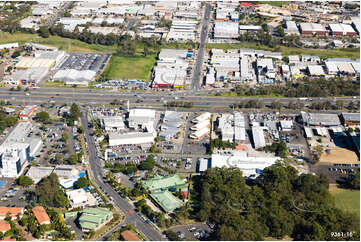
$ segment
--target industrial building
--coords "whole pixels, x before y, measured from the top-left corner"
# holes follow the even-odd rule
[[[356,35],[356,32],[351,25],[347,24],[342,24],[339,23],[335,24],[329,24],[329,27],[331,30],[332,35],[346,35],[351,36]]]
[[[286,21],[286,27],[284,31],[284,32],[289,35],[296,34],[294,35],[299,35],[299,30],[297,26],[295,21]]]
[[[255,149],[262,148],[266,146],[266,144],[264,134],[264,128],[260,126],[253,126],[252,129],[252,134],[254,146]]]
[[[301,111],[301,115],[300,116],[302,120],[303,123],[308,126],[318,126],[316,125],[325,126],[339,126],[340,124],[340,120],[337,114],[317,113],[313,113]]]
[[[233,151],[231,154],[227,153],[212,154],[211,163],[211,168],[218,167],[225,167],[229,168],[231,167],[235,167],[239,168],[242,172],[243,176],[251,178],[254,178],[263,173],[264,168],[273,165],[276,161],[280,159],[279,157],[250,157],[247,152],[243,151]]]
[[[172,25],[166,37],[167,42],[168,41],[177,41],[181,42],[190,41],[195,41],[198,35],[197,32],[197,26],[199,22],[197,21],[177,20],[172,20]]]
[[[224,141],[233,142],[234,138],[234,130],[235,130],[233,126],[234,120],[234,116],[231,114],[221,114],[223,115],[219,118],[218,119],[218,126],[217,131],[220,132],[222,141]]]
[[[156,136],[156,133],[144,132],[135,132],[123,133],[109,132],[108,137],[109,135],[109,146],[114,146],[130,144],[139,144],[154,143],[154,140]]]
[[[122,116],[104,116],[100,118],[102,127],[103,127],[105,131],[120,131],[125,129],[125,126],[124,121]]]
[[[235,142],[245,141],[246,139],[245,121],[245,118],[243,114],[239,112],[235,112],[233,113],[234,119],[234,138]]]
[[[14,85],[19,86],[17,85],[30,86],[36,86],[47,76],[48,72],[48,68],[46,67],[31,67],[33,68],[23,69],[17,69],[9,76],[5,82],[10,85]]]
[[[172,111],[166,111],[163,118],[163,122],[161,126],[161,130],[159,134],[159,136],[162,140],[169,141],[173,138],[176,138],[180,129],[179,129],[182,125],[182,121],[183,113]]]
[[[325,74],[323,67],[320,65],[308,65],[307,67],[307,71],[310,76],[324,76]]]
[[[204,172],[209,168],[211,167],[210,160],[205,158],[201,158],[198,160],[197,167],[197,171],[200,172]]]
[[[326,35],[327,32],[324,26],[320,24],[316,23],[311,23],[305,22],[307,23],[300,23],[301,34],[308,35],[314,34],[321,35]]]
[[[33,68],[44,67],[48,69],[48,70],[52,68],[55,64],[55,59],[45,58],[40,58],[25,56],[21,56],[20,58],[19,56],[19,61],[16,65],[16,68],[19,69],[26,69]]]
[[[239,37],[239,26],[238,22],[229,22],[219,21],[215,21],[214,27],[213,30],[213,37],[216,39],[235,39]]]
[[[186,60],[187,57],[191,57],[193,55],[193,51],[184,49],[162,49],[158,57],[157,66],[153,67],[152,82],[152,88],[181,88],[185,86],[185,84],[187,73],[188,63]]]
[[[58,80],[66,83],[66,85],[75,85],[88,86],[89,82],[90,82],[94,81],[96,74],[96,72],[92,70],[82,70],[69,69],[65,70],[60,70],[53,76],[53,80]]]
[[[342,113],[340,117],[342,124],[346,126],[360,126],[360,113]]]

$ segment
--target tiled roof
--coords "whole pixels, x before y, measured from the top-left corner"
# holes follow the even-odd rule
[[[46,223],[46,222],[50,223],[51,222],[49,217],[45,209],[43,209],[45,208],[41,206],[37,206],[32,209],[32,210],[35,216],[39,223],[40,224]]]

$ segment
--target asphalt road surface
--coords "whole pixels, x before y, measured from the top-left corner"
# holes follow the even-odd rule
[[[85,128],[85,135],[88,142],[89,156],[89,163],[93,174],[94,180],[99,187],[111,197],[115,205],[121,209],[124,214],[126,214],[126,218],[123,224],[132,224],[140,231],[150,240],[157,241],[164,240],[160,232],[155,229],[152,225],[145,223],[144,219],[140,217],[137,213],[127,214],[126,211],[129,210],[133,210],[134,208],[127,200],[123,198],[107,184],[104,183],[102,178],[103,176],[103,169],[101,160],[97,158],[96,151],[96,146],[93,138],[89,134],[89,130]],[[88,119],[87,114],[84,110],[81,119],[83,127],[88,127]]]
[[[60,104],[73,102],[81,104],[110,104],[114,99],[123,100],[129,100],[131,104],[136,104],[136,106],[142,106],[146,107],[157,106],[165,104],[169,101],[184,101],[193,102],[194,106],[207,106],[217,108],[229,107],[233,104],[254,99],[258,99],[263,101],[265,105],[271,104],[274,100],[278,100],[282,103],[287,105],[291,101],[299,101],[299,98],[265,98],[243,97],[226,97],[204,96],[186,96],[182,94],[172,93],[149,93],[135,94],[114,92],[101,90],[75,89],[41,89],[34,89],[28,92],[18,91],[10,91],[6,89],[0,89],[0,100],[10,101],[11,103],[22,104],[36,104],[53,102]],[[345,97],[340,97],[336,98],[313,98],[306,101],[300,101],[306,104],[310,104],[313,102],[322,102],[328,100],[332,103],[334,103],[338,100],[343,100],[346,106],[349,101],[357,101],[359,98]]]
[[[204,17],[202,22],[202,26],[200,40],[199,51],[198,49],[197,59],[195,63],[193,75],[191,88],[197,92],[200,88],[200,82],[202,70],[204,54],[205,45],[208,35],[208,29],[211,7],[209,3],[206,3],[205,8],[205,12]]]

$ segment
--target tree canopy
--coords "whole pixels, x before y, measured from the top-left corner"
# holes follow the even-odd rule
[[[17,184],[23,186],[28,186],[33,184],[34,183],[32,179],[29,177],[24,175],[20,175],[22,176],[19,176],[17,180]]]
[[[201,221],[210,221],[216,224],[212,239],[219,240],[262,240],[266,237],[281,238],[287,235],[296,240],[332,240],[331,231],[353,231],[352,240],[359,240],[359,220],[352,214],[346,213],[335,207],[334,200],[328,191],[328,182],[326,177],[307,174],[298,175],[298,173],[293,167],[279,163],[276,164],[264,169],[264,173],[252,182],[246,181],[239,169],[235,168],[212,168],[207,170],[195,183],[192,196],[195,202],[195,218]]]
[[[43,111],[36,114],[36,119],[41,122],[44,123],[49,123],[50,121],[50,116],[48,112]]]
[[[69,201],[66,195],[60,186],[59,182],[58,177],[55,172],[44,178],[37,184],[35,191],[38,203],[53,207],[66,207],[69,205]]]

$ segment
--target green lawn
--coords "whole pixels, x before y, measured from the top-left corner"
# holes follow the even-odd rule
[[[339,57],[356,59],[360,59],[360,48],[346,49],[307,49],[292,47],[280,46],[280,50],[283,55],[310,55],[319,56],[322,58],[332,58]],[[210,43],[206,45],[208,49],[216,48],[221,49],[233,49],[242,48],[259,49],[263,50],[276,51],[268,46],[261,45],[253,42],[242,42],[237,44],[229,44],[225,43],[225,44]]]
[[[109,79],[119,78],[124,79],[134,79],[150,81],[151,70],[156,62],[156,54],[152,54],[145,57],[143,56],[130,57],[118,56],[112,56],[110,61],[103,74],[103,75]]]
[[[330,193],[334,196],[335,200],[336,206],[341,209],[348,212],[355,213],[360,217],[360,191],[354,190],[343,189],[334,187],[330,187]]]
[[[77,40],[55,36],[51,36],[48,38],[42,38],[36,34],[32,34],[17,32],[13,34],[8,33],[0,31],[0,44],[14,42],[19,42],[19,44],[23,44],[26,42],[31,41],[35,43],[43,44],[57,47],[68,52],[77,52],[81,53],[90,52],[107,52],[111,53],[116,51],[117,46],[107,46],[92,44],[88,44],[84,42]]]
[[[272,6],[276,6],[280,7],[287,1],[258,1],[259,4],[268,4]]]

